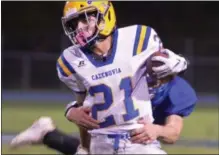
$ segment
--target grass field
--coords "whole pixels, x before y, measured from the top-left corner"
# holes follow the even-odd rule
[[[73,132],[77,132],[77,127],[73,124],[67,121],[63,116],[64,112],[64,108],[65,108],[63,104],[46,104],[48,103],[32,104],[31,105],[24,103],[14,103],[2,102],[2,133],[16,133],[26,128],[32,124],[32,122],[41,116],[51,116],[55,122],[58,128],[62,129],[64,131],[69,133]],[[182,138],[188,139],[203,140],[218,140],[218,128],[219,124],[218,119],[218,109],[214,108],[215,109],[204,108],[206,109],[196,109],[194,113],[189,117],[185,119],[184,129],[182,133]],[[193,154],[197,153],[198,154],[202,153],[203,154],[209,153],[210,154],[218,154],[218,148],[213,149],[211,148],[201,148],[174,146],[175,145],[169,146],[163,146],[168,153]],[[29,153],[36,154],[53,154],[57,152],[55,152],[44,147],[27,147],[14,151],[9,150],[7,145],[3,145],[2,150],[2,154],[31,154]]]
[[[24,129],[32,124],[35,120],[41,116],[51,116],[54,121],[56,125],[64,131],[70,133],[74,131],[77,131],[77,127],[73,124],[66,120],[64,116],[64,112],[65,106],[62,104],[57,104],[59,103],[53,104],[34,104],[30,105],[26,103],[23,104],[19,103],[18,104],[12,103],[3,103],[2,106],[2,132],[9,133],[16,133]]]
[[[163,147],[166,152],[168,152],[168,154],[217,154],[219,153],[218,149],[199,148],[197,147],[193,148],[187,147],[169,146],[165,146]],[[2,150],[2,154],[57,154],[57,152],[47,148],[48,147],[41,146],[37,146],[25,147],[20,149],[14,150],[10,150],[8,146],[7,145],[3,145]]]

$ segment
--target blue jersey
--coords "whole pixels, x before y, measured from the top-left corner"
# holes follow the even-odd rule
[[[197,97],[195,92],[193,88],[191,87],[189,83],[180,77],[175,77],[173,80],[168,83],[165,84],[158,88],[153,90],[155,95],[152,101],[153,114],[154,118],[154,123],[157,124],[163,125],[165,123],[165,119],[170,115],[175,114],[180,116],[185,117],[191,114],[191,113],[194,109],[195,105],[197,101]]]

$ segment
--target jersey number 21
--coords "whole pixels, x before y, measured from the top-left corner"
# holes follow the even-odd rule
[[[111,106],[114,101],[113,100],[112,91],[110,87],[104,84],[100,84],[100,85],[90,87],[89,92],[91,96],[95,97],[95,94],[99,93],[103,93],[104,99],[105,100],[104,103],[99,103],[101,104],[96,103],[92,108],[92,116],[94,119],[98,119],[97,117],[97,113],[100,111],[106,110]],[[119,86],[120,88],[120,90],[124,90],[125,97],[124,102],[126,110],[126,114],[123,115],[123,117],[124,121],[128,121],[138,116],[139,116],[139,111],[134,109],[134,105],[131,97],[132,89],[130,76],[122,79]],[[109,115],[111,116],[106,117],[104,122],[102,122],[99,124],[101,128],[107,127],[113,125],[117,124],[116,123],[113,115]]]

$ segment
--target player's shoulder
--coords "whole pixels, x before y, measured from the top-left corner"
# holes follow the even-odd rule
[[[82,53],[81,49],[76,46],[71,46],[63,50],[62,54],[61,52],[59,59],[60,57],[64,57],[67,61],[72,61],[77,60],[77,59],[82,57]]]
[[[188,81],[184,79],[179,76],[176,76],[173,81],[172,84],[172,88],[173,90],[171,91],[175,91],[177,89],[182,88],[179,90],[182,90],[189,93],[190,94],[191,93],[195,93],[195,91],[191,85],[190,85]]]
[[[135,31],[138,25],[131,25],[127,26],[119,28],[118,29],[119,32],[126,32]]]
[[[125,46],[130,46],[129,48],[133,49],[132,55],[134,56],[138,55],[144,51],[151,48],[147,48],[150,46],[152,46],[153,40],[154,40],[152,36],[155,36],[153,35],[153,31],[154,31],[152,27],[144,25],[140,25],[134,24],[136,25],[132,25],[124,27],[119,29],[119,39],[123,42],[129,43]],[[148,54],[146,51],[145,54]]]
[[[131,25],[123,27],[122,27],[118,29],[120,33],[127,33],[125,34],[134,33],[132,32],[139,34],[143,32],[143,33],[150,32],[155,32],[155,31],[151,26],[147,25],[135,24],[136,25]]]
[[[135,25],[131,25],[119,28],[118,30],[121,31],[131,31],[129,30],[133,31],[138,29],[147,28],[155,30],[150,26],[148,25],[137,24],[133,24]]]
[[[79,48],[75,46],[71,46],[69,47],[64,50],[63,51],[60,55],[57,60],[56,66],[59,71],[62,75],[66,77],[71,75],[75,73],[76,73],[74,68],[75,68],[77,63],[76,62],[81,56],[82,58],[82,54],[80,48]]]
[[[195,91],[192,87],[187,81],[182,78],[177,76],[178,77],[175,77],[171,84],[172,84],[171,88],[169,92],[167,105],[168,103],[168,108],[166,111],[167,115],[176,114],[184,117],[190,115],[191,113],[194,109],[197,102],[197,97]]]
[[[79,61],[78,60],[83,58],[83,53],[81,49],[79,47],[75,46],[71,46],[67,48],[63,50],[63,51],[58,58],[57,62],[58,61],[60,61],[60,59],[63,61],[71,62],[72,64],[73,65],[75,61]]]
[[[169,96],[172,101],[176,100],[179,104],[180,100],[182,102],[190,102],[195,103],[197,100],[197,96],[195,91],[193,87],[184,79],[178,76],[176,76],[172,82],[171,85],[172,85],[170,90],[169,92]]]

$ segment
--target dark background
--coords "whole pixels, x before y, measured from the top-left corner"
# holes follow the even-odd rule
[[[28,1],[24,2],[19,2],[5,1],[1,3],[2,28],[1,32],[2,76],[2,100],[1,104],[2,114],[2,154],[46,154],[50,153],[57,154],[57,152],[49,152],[42,147],[26,147],[12,151],[8,148],[9,137],[13,137],[12,133],[14,134],[23,130],[32,124],[32,122],[41,116],[49,116],[53,119],[56,126],[62,131],[72,135],[73,131],[77,132],[72,123],[68,122],[64,116],[65,105],[74,99],[71,91],[58,79],[56,71],[56,61],[63,49],[70,45],[70,42],[63,32],[61,22],[61,18],[65,2],[45,2],[41,1],[35,2]],[[202,153],[218,154],[218,122],[219,114],[218,110],[219,100],[219,49],[219,2],[133,2],[113,2],[116,12],[119,27],[137,24],[144,24],[153,27],[159,34],[165,46],[177,53],[182,54],[189,59],[190,65],[184,77],[190,82],[197,92],[198,96],[198,101],[197,106],[189,118],[185,118],[183,130],[179,141],[174,145],[162,146],[162,148],[170,154],[204,154]]]
[[[61,51],[68,46],[70,42],[63,32],[61,22],[61,18],[65,2],[33,2],[29,1],[23,2],[7,2],[2,2],[2,62],[3,80],[2,78],[3,89],[8,90],[14,89],[18,90],[57,89],[63,88],[58,79],[56,73],[56,60]],[[190,66],[186,74],[186,78],[199,93],[219,93],[218,83],[219,75],[219,18],[219,2],[150,2],[144,1],[138,2],[134,2],[113,2],[116,11],[118,28],[120,27],[137,24],[144,24],[152,27],[157,31],[163,42],[164,46],[187,57],[190,61]]]

